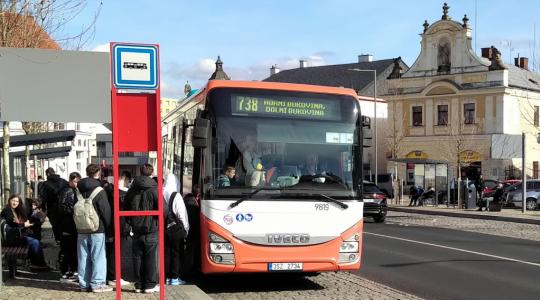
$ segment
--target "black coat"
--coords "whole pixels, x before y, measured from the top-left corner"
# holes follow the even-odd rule
[[[157,183],[151,177],[145,176],[137,176],[134,180],[125,197],[123,208],[124,210],[133,211],[141,211],[140,207],[135,207],[136,203],[134,200],[139,194],[141,195],[139,206],[146,207],[147,210],[158,210],[158,204]],[[132,226],[132,229],[135,234],[145,234],[158,232],[157,217],[153,216],[146,216],[144,217],[131,217],[127,219],[128,224]],[[141,230],[141,223],[146,226]]]
[[[107,232],[112,225],[112,214],[107,195],[106,191],[102,190],[93,200],[93,204],[96,211],[100,219],[99,227],[96,233],[103,233]],[[83,179],[78,183],[77,187],[80,192],[84,198],[88,198],[91,194],[94,189],[101,186],[101,182],[96,179],[87,177]]]
[[[40,193],[40,197],[42,201],[42,209],[47,212],[49,216],[56,217],[57,207],[60,192],[68,185],[67,181],[63,179],[57,174],[48,176],[46,181],[42,183],[42,187],[39,189]]]
[[[75,189],[68,186],[61,192],[60,201],[64,201],[64,205],[59,203],[58,208],[59,206],[58,215],[58,221],[60,225],[61,231],[72,235],[77,234],[76,227],[73,216],[73,206],[77,201]],[[62,210],[63,206],[65,206],[69,212]]]

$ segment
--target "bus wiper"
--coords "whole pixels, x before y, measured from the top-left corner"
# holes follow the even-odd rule
[[[237,206],[244,201],[248,199],[250,199],[256,194],[263,190],[282,190],[282,188],[261,187],[260,187],[242,197],[229,205],[228,209],[231,209]]]
[[[334,203],[338,205],[343,209],[347,209],[348,207],[348,205],[338,200],[324,194],[317,194],[325,199],[325,200],[322,201],[330,202]]]

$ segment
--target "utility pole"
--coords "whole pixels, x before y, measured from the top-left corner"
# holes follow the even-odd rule
[[[526,184],[527,186],[526,167],[526,135],[524,131],[522,134],[522,187],[523,185],[522,192],[522,212],[525,213],[526,211],[526,198],[527,189]]]

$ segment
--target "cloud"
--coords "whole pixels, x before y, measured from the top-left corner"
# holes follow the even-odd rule
[[[94,47],[91,51],[98,52],[110,52],[110,44],[108,43],[104,43],[106,44],[100,44]]]
[[[270,67],[276,65],[282,70],[287,69],[298,68],[300,59],[307,61],[308,67],[327,65],[330,57],[336,54],[330,51],[320,51],[312,54],[298,57],[284,57],[270,58],[254,64],[243,67],[238,67],[227,64],[226,58],[222,58],[224,61],[224,70],[233,80],[244,80],[249,81],[266,79],[270,74]],[[215,58],[203,58],[190,65],[182,65],[174,62],[162,67],[162,78],[164,78],[169,82],[179,83],[174,86],[164,86],[162,80],[162,94],[174,92],[174,93],[183,92],[183,86],[188,80],[193,88],[197,88],[203,86],[211,75],[215,70]],[[177,94],[173,97],[178,97]]]

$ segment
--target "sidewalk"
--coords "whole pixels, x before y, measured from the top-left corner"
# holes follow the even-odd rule
[[[528,211],[522,214],[521,209],[507,208],[503,208],[500,212],[490,211],[478,211],[475,209],[461,209],[450,207],[444,205],[434,206],[415,206],[411,207],[401,204],[389,204],[388,209],[390,211],[413,213],[431,215],[437,215],[453,217],[467,218],[491,220],[540,225],[540,211]]]
[[[32,272],[21,266],[18,267],[18,271],[15,279],[8,279],[7,266],[3,267],[3,278],[5,281],[3,285],[0,289],[0,299],[21,299],[21,297],[28,299],[116,299],[116,292],[98,293],[92,293],[80,292],[78,284],[68,284],[59,282],[60,274],[57,263],[59,248],[54,242],[51,229],[49,223],[45,223],[43,228],[42,237],[42,242],[45,246],[43,250],[48,264],[53,270],[46,272]],[[189,284],[178,286],[166,286],[166,299],[212,299],[195,285]],[[134,292],[134,286],[130,285],[123,288],[122,299],[159,299],[159,293],[151,294],[138,294]]]

